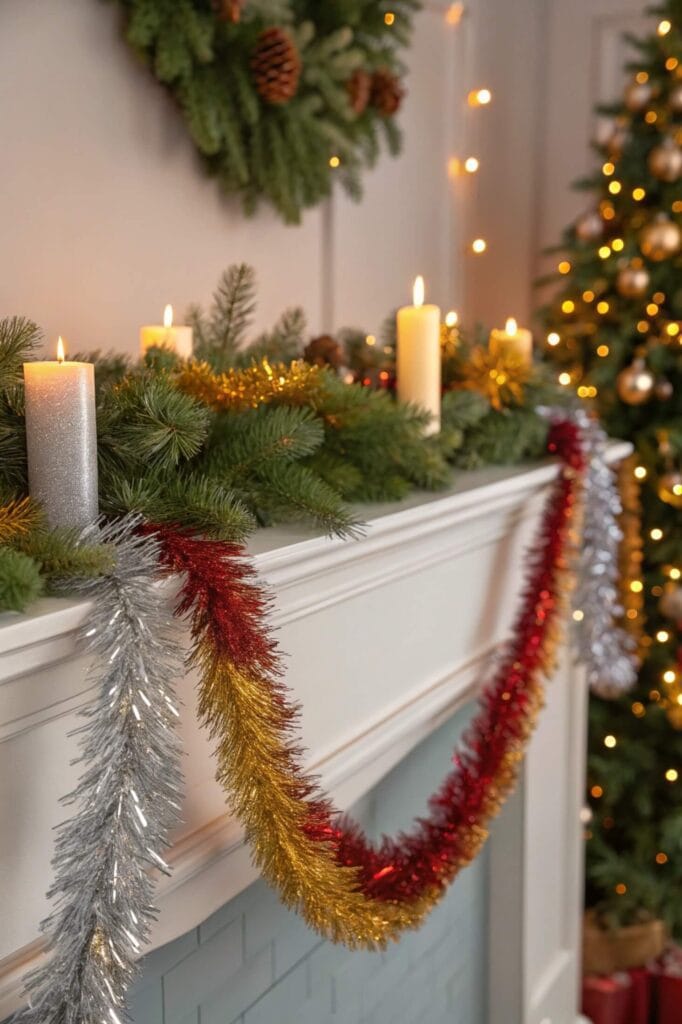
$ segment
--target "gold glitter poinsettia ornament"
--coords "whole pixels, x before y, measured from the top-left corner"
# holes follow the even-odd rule
[[[481,345],[472,349],[464,370],[465,375],[458,383],[458,387],[476,392],[487,398],[494,409],[500,411],[506,407],[523,404],[524,388],[530,377],[530,369],[516,356],[504,353],[492,352]]]

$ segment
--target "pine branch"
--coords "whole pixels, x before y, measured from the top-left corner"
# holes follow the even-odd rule
[[[23,363],[28,361],[32,358],[42,339],[41,333],[36,324],[22,317],[12,317],[0,320],[0,392],[18,385],[23,385]]]
[[[128,472],[137,466],[170,470],[198,453],[207,438],[211,414],[203,405],[189,396],[177,390],[171,378],[164,375],[152,376],[145,374],[130,376],[108,395],[100,411],[98,422],[100,459],[104,475],[114,468]]]
[[[90,543],[86,544],[79,541],[79,532],[63,529],[50,531],[38,529],[16,539],[13,546],[40,565],[44,576],[53,581],[71,578],[94,578],[105,574],[112,568],[114,557],[112,549],[106,545]]]
[[[104,511],[111,515],[119,515],[131,512],[139,513],[151,522],[177,524],[205,535],[230,542],[242,542],[255,528],[254,517],[236,495],[208,477],[190,475],[170,478],[152,472],[136,478],[113,477],[104,501]]]
[[[244,483],[252,474],[261,472],[264,466],[275,461],[290,463],[304,458],[320,447],[324,439],[323,425],[310,409],[302,408],[262,406],[258,409],[239,414],[226,414],[218,418],[203,464],[209,474],[238,485]]]
[[[277,462],[264,469],[260,476],[261,486],[256,494],[259,500],[259,513],[264,514],[266,523],[272,515],[279,520],[305,519],[315,522],[328,534],[348,538],[359,536],[361,528],[354,516],[343,504],[338,494],[309,469],[297,463],[284,466]]]
[[[19,612],[23,611],[43,593],[43,580],[40,573],[40,568],[36,561],[21,552],[8,547],[0,546],[0,612],[7,611]]]
[[[251,323],[255,309],[255,271],[248,265],[243,263],[230,266],[223,274],[213,298],[213,303],[208,319],[204,318],[194,308],[193,321],[198,327],[199,343],[196,348],[196,359],[207,361],[216,372],[222,372],[232,366],[238,350]]]

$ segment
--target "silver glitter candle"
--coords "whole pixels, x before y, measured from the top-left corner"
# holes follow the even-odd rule
[[[84,528],[94,522],[98,515],[97,446],[94,365],[64,360],[61,338],[57,361],[24,363],[27,453],[30,495],[42,505],[50,527]]]

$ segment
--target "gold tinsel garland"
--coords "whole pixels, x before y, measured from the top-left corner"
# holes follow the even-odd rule
[[[231,369],[218,375],[204,362],[191,364],[180,371],[176,382],[181,390],[216,410],[243,411],[276,401],[299,405],[309,404],[323,394],[325,388],[324,371],[319,367],[309,365],[302,361],[295,361],[288,365],[280,363],[271,364],[266,358],[258,363],[245,369]]]
[[[643,649],[644,621],[643,622],[644,593],[636,587],[632,589],[632,583],[641,578],[643,555],[640,490],[634,471],[638,461],[636,456],[632,455],[621,463],[618,473],[618,481],[622,510],[619,520],[622,536],[619,552],[619,575],[621,595],[621,603],[624,610],[622,625],[636,642],[638,656],[642,657]]]
[[[509,405],[523,405],[524,387],[530,377],[530,370],[518,357],[503,352],[491,351],[482,345],[472,349],[466,368],[467,378],[458,382],[457,387],[476,392],[488,399],[492,407],[498,412]]]

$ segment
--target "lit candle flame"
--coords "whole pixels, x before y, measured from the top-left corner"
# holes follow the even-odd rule
[[[173,309],[172,305],[168,304],[165,307],[163,317],[163,322],[164,328],[168,329],[172,327],[173,321]]]
[[[455,327],[458,323],[459,318],[457,311],[452,310],[446,314],[445,323],[448,328]]]
[[[415,280],[413,290],[413,302],[414,306],[419,307],[424,306],[425,290],[424,278],[420,275]]]
[[[65,360],[65,349],[63,339],[59,335],[57,345],[57,359],[58,363],[63,363]]]
[[[515,336],[518,331],[518,326],[517,322],[515,318],[508,318],[506,322],[505,333],[511,336]]]

